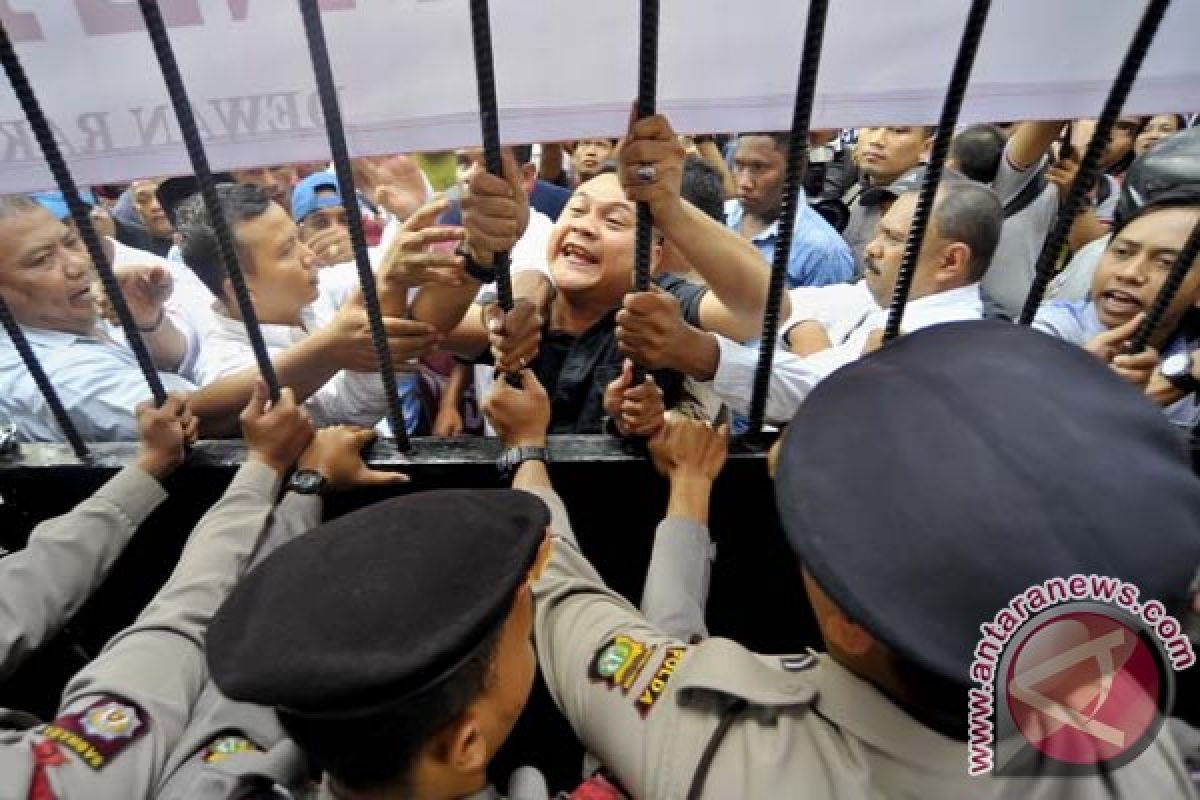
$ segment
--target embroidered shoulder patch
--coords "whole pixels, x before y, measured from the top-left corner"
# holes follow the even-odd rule
[[[261,748],[251,741],[239,735],[225,735],[212,740],[202,751],[202,760],[206,763],[213,764],[222,762],[237,754],[247,752],[260,752]]]
[[[687,651],[686,647],[674,646],[666,649],[663,659],[651,680],[634,701],[634,705],[643,718],[647,717],[666,689],[669,680],[677,669]]]
[[[641,673],[656,647],[646,645],[642,642],[624,635],[617,635],[597,651],[589,669],[589,677],[593,682],[604,683],[609,688],[620,688],[623,693],[627,693]]]
[[[43,728],[42,734],[45,738],[57,742],[79,757],[93,770],[99,770],[103,768],[132,742],[149,730],[149,721],[139,707],[134,704],[111,697],[101,697],[80,711],[60,716]]]

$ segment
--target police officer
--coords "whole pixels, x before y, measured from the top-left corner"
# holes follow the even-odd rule
[[[1172,610],[1180,607],[1200,551],[1200,491],[1173,434],[1156,410],[1085,353],[1004,323],[972,322],[937,326],[901,339],[831,377],[804,403],[782,441],[777,480],[777,506],[829,652],[783,658],[760,655],[719,637],[693,645],[665,635],[606,585],[580,552],[543,464],[529,459],[517,472],[513,487],[533,492],[553,510],[554,552],[535,588],[538,655],[551,694],[589,750],[602,760],[633,796],[651,798],[803,797],[1060,798],[1193,796],[1176,747],[1163,731],[1131,763],[1090,776],[1055,778],[1047,759],[1035,760],[1031,778],[968,776],[967,693],[979,630],[1024,589],[1053,577],[1092,573],[1122,577]],[[492,422],[507,442],[537,447],[549,412],[544,390],[527,374],[523,389],[499,385],[491,403]]]
[[[340,517],[283,546],[246,577],[218,613],[208,635],[208,661],[214,683],[231,700],[273,707],[282,727],[326,777],[328,794],[345,800],[362,797],[495,797],[485,775],[489,761],[509,734],[526,701],[537,670],[532,641],[533,611],[531,583],[547,552],[549,512],[535,496],[511,490],[439,490],[390,499]],[[511,796],[547,798],[544,782],[532,789],[510,787]]]
[[[311,785],[309,765],[301,750],[285,736],[272,708],[231,701],[210,680],[196,702],[187,727],[166,764],[156,797],[166,800],[221,800],[235,797],[242,800],[257,790],[264,797],[287,797],[284,788],[299,793]],[[346,426],[322,427],[297,462],[295,473],[288,480],[288,492],[275,511],[270,528],[247,570],[254,568],[279,547],[320,524],[325,494],[361,487],[383,487],[409,481],[402,473],[370,470],[362,460],[362,450],[376,437],[373,430]]]
[[[186,448],[196,440],[197,423],[183,395],[171,393],[160,408],[145,402],[136,409],[140,445],[136,462],[121,471],[71,512],[38,524],[24,548],[0,560],[0,680],[5,677],[67,622],[104,580],[112,566],[141,524],[168,496],[160,483],[182,463]]]
[[[97,658],[68,683],[56,719],[44,726],[19,715],[5,715],[0,732],[0,799],[63,800],[145,797],[152,790],[165,761],[184,731],[191,709],[206,683],[202,640],[210,618],[247,565],[270,516],[283,477],[313,436],[312,421],[285,388],[279,401],[269,405],[266,387],[260,381],[241,419],[249,456],[220,501],[200,521],[185,547],[173,575],[132,625],[116,635]]]

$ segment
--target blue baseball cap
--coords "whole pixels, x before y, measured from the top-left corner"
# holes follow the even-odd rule
[[[328,171],[311,174],[295,186],[292,196],[292,218],[298,223],[315,211],[327,208],[344,206],[336,177]]]
[[[55,217],[61,221],[70,217],[69,207],[62,191],[43,191],[31,193],[29,197],[51,212]],[[91,190],[84,189],[79,192],[81,200],[89,206],[97,206],[97,198]]]

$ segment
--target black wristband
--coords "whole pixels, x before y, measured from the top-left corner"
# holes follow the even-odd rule
[[[465,244],[459,245],[455,252],[464,259],[464,271],[471,277],[482,284],[486,285],[495,281],[495,273],[493,268],[482,266],[474,259]]]

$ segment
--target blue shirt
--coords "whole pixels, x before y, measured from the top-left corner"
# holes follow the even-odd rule
[[[137,441],[138,435],[134,413],[136,405],[151,398],[151,392],[129,347],[99,337],[22,327],[27,339],[60,398],[70,418],[85,441]],[[9,337],[0,331],[0,417],[16,424],[20,441],[62,442],[66,439],[43,396]],[[191,391],[196,387],[174,373],[159,373],[167,391]]]
[[[794,226],[788,265],[787,280],[788,289],[806,286],[815,287],[851,281],[854,276],[855,266],[853,254],[843,238],[822,216],[811,208],[801,195]],[[751,239],[768,264],[772,264],[778,235],[778,219]],[[726,225],[734,230],[738,230],[744,217],[744,210],[738,200],[731,200],[726,203]]]
[[[1083,347],[1094,338],[1109,329],[1099,320],[1094,303],[1090,301],[1055,301],[1041,306],[1034,320],[1033,328]],[[1165,414],[1173,424],[1191,428],[1200,422],[1200,398],[1192,394],[1163,409]],[[1196,343],[1187,341],[1184,336],[1177,336],[1165,346],[1161,355],[1163,359],[1194,348]]]

